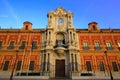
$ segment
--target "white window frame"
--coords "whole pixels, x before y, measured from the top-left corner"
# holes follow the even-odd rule
[[[106,47],[112,47],[111,42],[106,42]]]
[[[95,42],[94,43],[95,48],[96,47],[100,47],[100,43],[97,41]]]
[[[120,46],[120,42],[117,42],[118,46],[119,48]]]
[[[83,47],[88,47],[88,42],[83,42]]]

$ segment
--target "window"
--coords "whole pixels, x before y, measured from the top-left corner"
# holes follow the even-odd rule
[[[17,65],[16,70],[20,70],[21,68],[22,61],[18,61]]]
[[[63,19],[60,18],[58,21],[58,25],[63,24]]]
[[[101,60],[99,63],[100,71],[105,71],[104,66],[104,64]]]
[[[113,71],[118,71],[118,68],[116,62],[112,62]]]
[[[85,41],[83,44],[84,47],[87,47],[88,45],[87,41],[86,43]]]
[[[101,50],[100,43],[99,42],[95,42],[94,45],[96,50]]]
[[[63,44],[63,40],[58,40],[57,43],[58,41],[58,45],[62,45]]]
[[[83,49],[85,50],[89,50],[88,42],[83,42]]]
[[[3,71],[7,71],[9,66],[9,61],[5,61],[3,69]]]
[[[90,61],[86,61],[86,65],[87,71],[92,71],[91,65]]]
[[[25,30],[28,30],[28,25],[26,25],[25,28]]]
[[[32,44],[32,49],[37,49],[37,41],[33,41]]]
[[[120,47],[120,42],[116,43],[118,44],[118,47]]]
[[[113,48],[110,42],[106,42],[106,46],[107,50],[113,50]]]
[[[18,48],[20,49],[24,49],[26,45],[26,41],[22,41],[22,43],[20,47]]]
[[[93,26],[93,30],[96,30],[96,26],[94,24]]]
[[[29,70],[34,70],[34,61],[30,61]]]
[[[0,41],[0,49],[2,49],[2,41]]]
[[[14,49],[14,41],[11,41],[8,47],[8,49]]]

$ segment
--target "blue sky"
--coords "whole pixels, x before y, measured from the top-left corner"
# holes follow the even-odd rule
[[[120,28],[120,0],[0,0],[0,24],[1,28],[7,28],[9,29],[10,27],[15,28],[22,28],[24,20],[25,21],[29,21],[33,23],[33,27],[34,29],[39,28],[45,28],[47,24],[48,20],[47,19],[47,13],[52,10],[53,12],[56,8],[60,7],[63,7],[67,11],[69,10],[73,12],[74,16],[73,22],[75,27],[80,29],[83,28],[88,28],[88,23],[94,21],[98,22],[98,26],[103,29],[104,28],[108,29],[109,28],[113,29],[116,28]]]

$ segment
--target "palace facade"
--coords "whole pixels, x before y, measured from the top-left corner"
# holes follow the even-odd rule
[[[13,78],[22,77],[26,78],[29,77],[34,76],[35,79],[37,77],[46,79],[59,77],[63,77],[75,79],[102,79],[100,80],[113,78],[114,79],[120,79],[120,29],[100,29],[97,22],[92,22],[88,24],[88,29],[76,29],[74,25],[73,24],[73,14],[71,11],[67,11],[64,9],[60,7],[61,8],[58,8],[54,11],[50,11],[47,15],[48,20],[48,24],[45,29],[33,29],[32,24],[31,22],[26,21],[23,23],[23,27],[20,29],[0,29],[0,76],[4,78],[9,77],[13,74]]]

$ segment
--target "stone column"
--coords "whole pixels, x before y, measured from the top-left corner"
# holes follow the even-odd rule
[[[45,71],[49,70],[47,68],[48,58],[48,54],[46,54],[46,58],[45,65]]]

